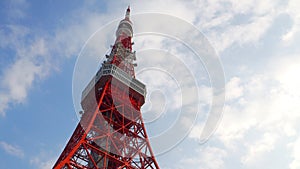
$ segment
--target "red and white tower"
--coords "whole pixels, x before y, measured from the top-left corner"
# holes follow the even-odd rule
[[[106,55],[107,60],[102,63],[102,66],[87,86],[82,93],[81,106],[82,104],[83,112],[80,122],[62,153],[52,169],[149,169],[158,169],[159,167],[155,159],[148,139],[140,110],[145,101],[146,91],[146,86],[135,78],[134,66],[137,65],[133,63],[136,59],[135,52],[132,52],[132,42],[131,40],[133,35],[132,24],[130,20],[130,8],[128,7],[125,17],[119,24],[116,33],[116,40],[112,48],[110,55]]]

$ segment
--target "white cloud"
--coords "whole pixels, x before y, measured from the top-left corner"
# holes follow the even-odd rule
[[[292,19],[293,20],[293,24],[291,28],[286,34],[282,36],[282,40],[285,42],[289,42],[293,41],[296,36],[297,33],[299,33],[300,27],[300,14],[299,10],[300,6],[300,2],[297,0],[289,0],[287,8],[286,7],[285,12],[289,14],[289,15]]]
[[[21,19],[25,17],[26,15],[26,10],[28,9],[29,5],[29,3],[25,0],[11,0],[13,1],[9,1],[5,2],[7,6],[6,10],[5,12],[7,13],[7,17],[10,19]]]
[[[294,55],[296,56],[290,56],[286,58],[284,57],[286,59],[281,59],[277,62],[282,62],[285,64],[281,64],[280,67],[277,67],[277,70],[273,70],[275,71],[274,75],[277,81],[278,80],[281,84],[282,88],[287,92],[294,95],[295,96],[299,96],[300,94],[300,80],[299,78],[295,78],[299,75],[300,69],[300,64],[299,55]],[[289,60],[293,60],[292,62]],[[289,58],[291,59],[287,59],[287,58]],[[278,65],[278,64],[279,63],[275,64]]]
[[[22,149],[20,147],[13,145],[7,143],[3,141],[0,141],[0,148],[2,148],[5,152],[9,154],[20,158],[24,157],[24,153]]]
[[[200,136],[203,129],[203,123],[199,124],[198,124],[194,126],[193,127],[191,131],[188,136],[190,138],[192,138],[198,140],[200,139]]]
[[[299,60],[297,56],[285,56],[284,59],[272,59],[265,67],[264,74],[253,74],[250,76],[233,77],[229,79],[226,85],[226,91],[229,95],[226,102],[223,118],[216,132],[213,143],[217,140],[221,142],[225,147],[226,153],[231,152],[230,157],[241,156],[240,163],[245,166],[252,166],[258,163],[257,158],[261,159],[267,159],[277,147],[279,143],[288,144],[286,141],[298,135],[300,115],[298,110],[300,109],[299,103],[300,99],[298,80],[296,74],[299,74]],[[295,160],[289,165],[295,169],[299,163],[298,141],[292,144],[292,156]],[[203,127],[203,123],[198,123],[190,133],[189,138],[198,139]],[[287,154],[287,149],[282,152]],[[276,65],[271,67],[267,65]]]
[[[40,67],[31,62],[31,61],[24,58],[19,60],[12,65],[7,71],[4,78],[3,85],[4,86],[8,88],[9,95],[12,100],[16,100],[17,102],[21,102],[26,98],[28,89],[31,86],[36,75],[39,75],[42,71]]]
[[[9,99],[5,94],[0,94],[0,115],[3,116],[5,115],[5,111],[8,107]]]
[[[51,66],[48,60],[49,54],[45,45],[45,42],[43,38],[33,40],[30,44],[23,39],[23,33],[18,33],[19,29],[11,31],[18,31],[11,34],[13,35],[7,35],[7,38],[11,38],[8,46],[12,47],[16,50],[15,62],[8,66],[3,71],[3,77],[1,77],[1,81],[0,86],[1,87],[0,94],[3,97],[0,101],[0,113],[3,117],[5,115],[5,111],[10,103],[23,103],[27,97],[28,92],[33,84],[37,79],[41,79],[47,75]],[[24,30],[19,30],[22,32]]]
[[[197,151],[197,155],[195,157],[182,159],[180,162],[181,165],[179,166],[183,166],[180,168],[188,168],[207,169],[224,169],[225,167],[225,163],[224,161],[225,159],[228,155],[225,150],[216,147],[208,146],[195,150]]]
[[[53,167],[59,156],[59,152],[60,154],[62,150],[57,151],[55,152],[51,150],[45,150],[43,149],[37,153],[29,158],[29,162],[32,167],[32,168],[39,169],[49,169]]]
[[[268,152],[272,151],[275,147],[276,142],[278,138],[279,137],[275,134],[277,133],[265,133],[262,138],[253,143],[248,143],[248,145],[246,145],[247,149],[247,151],[245,155],[241,157],[241,162],[245,165],[251,165],[255,163],[260,159]]]
[[[235,99],[236,99],[242,96],[243,94],[244,89],[241,83],[241,79],[237,77],[232,77],[234,78],[231,78],[229,82],[226,85],[226,91],[229,91],[227,92],[226,93],[226,99],[229,101]]]
[[[0,30],[0,36],[7,40],[0,42],[0,48],[7,50],[12,50],[5,57],[11,58],[12,62],[8,62],[1,70],[0,79],[0,115],[5,116],[7,109],[12,105],[23,103],[25,102],[29,92],[33,85],[36,84],[43,79],[52,71],[57,71],[61,62],[62,62],[67,58],[77,55],[84,43],[92,33],[102,26],[103,22],[109,20],[103,15],[85,11],[81,11],[82,16],[74,18],[70,18],[67,24],[56,30],[53,35],[45,31],[42,31],[43,34],[38,34],[37,31],[24,26],[16,25],[6,25],[4,29]],[[72,23],[76,19],[80,20],[80,23]],[[96,43],[93,46],[105,46]]]
[[[189,3],[189,12],[194,13],[195,16],[198,16],[192,22],[199,27],[206,35],[215,47],[217,51],[221,53],[223,51],[229,47],[234,44],[242,45],[247,44],[258,44],[272,25],[274,20],[281,14],[286,11],[290,11],[291,6],[293,6],[293,9],[298,9],[295,5],[291,5],[287,6],[286,3],[278,0],[272,1],[273,0],[261,1],[256,0],[242,1],[244,2],[233,0],[225,0],[205,1],[195,0]],[[296,16],[294,11],[291,16]],[[295,3],[299,3],[295,1]]]
[[[289,167],[291,169],[296,169],[300,168],[300,136],[295,142],[289,145],[292,149],[291,156],[292,154],[293,160],[290,164]]]
[[[276,65],[276,67],[271,67],[266,66],[265,74],[257,75],[253,75],[249,77],[240,77],[240,81],[244,83],[234,83],[232,82],[237,81],[236,76],[229,80],[228,84],[240,84],[231,88],[227,88],[226,92],[230,94],[234,93],[238,90],[237,100],[233,102],[229,101],[226,106],[223,119],[217,131],[216,135],[227,148],[241,153],[239,149],[246,149],[241,159],[241,163],[248,166],[257,163],[256,158],[264,158],[276,149],[276,144],[278,140],[283,141],[283,138],[291,138],[297,135],[298,126],[298,122],[300,118],[299,111],[300,105],[299,107],[300,97],[298,81],[296,76],[300,71],[298,68],[299,60],[297,57],[285,56],[284,59],[274,60],[270,61],[269,65]],[[243,88],[243,92],[240,92],[239,88]],[[248,133],[255,133],[255,136]],[[298,162],[294,162],[294,167]],[[258,137],[263,134],[262,138]]]
[[[291,80],[292,78],[290,74],[294,74],[300,71],[294,71],[294,67],[291,65],[291,69],[286,69],[287,65],[297,64],[293,60],[293,64],[289,63],[285,63],[281,66],[287,70],[281,72],[285,75],[283,76],[280,75],[281,81],[277,80],[278,74],[274,75],[267,74],[263,75],[252,75],[252,77],[247,77],[242,78],[243,84],[238,87],[235,87],[230,90],[228,87],[226,93],[234,93],[240,88],[244,88],[244,93],[236,102],[232,103],[228,103],[226,107],[225,114],[223,122],[227,127],[227,133],[228,131],[228,127],[236,124],[229,121],[233,120],[231,115],[235,116],[239,116],[239,119],[244,122],[253,121],[253,123],[249,123],[248,127],[253,125],[258,124],[257,128],[261,127],[264,128],[271,124],[276,123],[274,127],[278,125],[282,125],[285,123],[284,119],[289,120],[293,120],[293,118],[299,118],[297,111],[298,106],[297,101],[299,101],[299,92],[297,92],[299,88],[292,85],[298,80]],[[231,118],[228,118],[228,125],[226,121],[227,117],[231,117]],[[239,127],[236,126],[235,129],[239,130]],[[234,78],[229,81],[229,85],[230,83]],[[232,121],[238,121],[238,119]]]
[[[49,169],[53,167],[57,157],[53,158],[37,157],[35,157],[30,160],[30,164],[34,165],[36,169]]]

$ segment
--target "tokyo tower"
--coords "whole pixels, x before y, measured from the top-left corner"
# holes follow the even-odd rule
[[[102,64],[102,66],[83,91],[82,93],[81,104],[83,111],[81,119],[69,141],[52,169],[159,169],[149,142],[143,121],[142,115],[140,110],[145,101],[146,91],[146,87],[143,83],[136,79],[134,70],[136,57],[132,49],[133,42],[131,41],[133,34],[132,23],[130,20],[130,8],[128,7],[125,17],[119,24],[116,33],[116,39],[109,55],[106,55],[106,59]]]

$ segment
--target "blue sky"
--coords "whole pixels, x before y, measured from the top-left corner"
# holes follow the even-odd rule
[[[160,136],[174,124],[190,124],[188,118],[178,119],[180,113],[186,114],[190,111],[179,111],[186,108],[183,99],[190,105],[198,105],[199,114],[191,131],[180,144],[173,145],[171,150],[161,154],[162,148],[153,144],[161,168],[234,169],[266,168],[283,169],[300,169],[300,128],[299,121],[300,81],[298,77],[300,72],[300,11],[300,2],[296,0],[276,1],[271,0],[263,1],[249,0],[240,2],[235,0],[197,0],[188,2],[179,0],[155,1],[148,2],[130,1],[111,2],[105,1],[47,1],[5,0],[0,2],[0,152],[0,168],[7,169],[23,168],[27,169],[44,169],[51,168],[61,152],[77,124],[78,102],[73,103],[73,99],[81,92],[80,86],[84,86],[93,75],[114,39],[114,33],[119,19],[123,17],[128,4],[131,4],[132,14],[137,16],[134,25],[135,33],[150,25],[159,24],[160,18],[138,22],[138,14],[153,12],[176,17],[192,24],[203,33],[219,55],[224,70],[226,99],[222,118],[214,134],[206,143],[200,144],[199,139],[211,106],[212,95],[209,72],[204,71],[206,65],[194,59],[193,53],[177,41],[168,37],[151,34],[137,35],[134,39],[135,43],[134,48],[137,52],[137,77],[147,85],[148,95],[143,111],[149,136]],[[76,76],[80,81],[73,81],[74,66],[76,74],[80,67],[84,76]],[[181,80],[190,82],[189,77],[196,81],[196,85],[186,88],[190,83],[180,83]],[[180,31],[180,26],[170,25],[169,29],[175,32]],[[193,95],[195,89],[200,97]],[[98,38],[103,34],[107,36],[103,39]],[[71,88],[78,85],[74,93]],[[176,64],[185,63],[182,68]],[[113,20],[117,21],[107,26]],[[172,60],[166,59],[172,55]],[[180,91],[187,91],[183,95]],[[191,39],[196,42],[200,39]]]

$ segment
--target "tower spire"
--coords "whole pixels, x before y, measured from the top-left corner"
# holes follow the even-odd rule
[[[128,19],[129,21],[130,13],[130,5],[128,5],[128,7],[126,11],[125,19]]]

